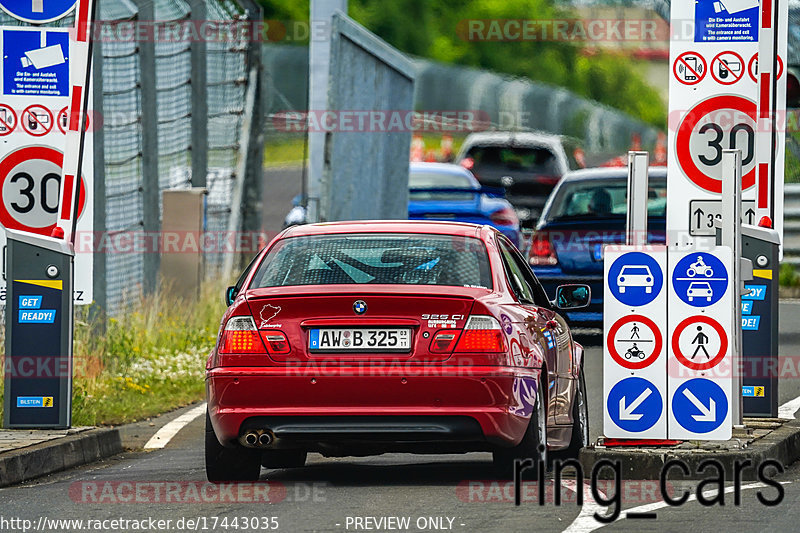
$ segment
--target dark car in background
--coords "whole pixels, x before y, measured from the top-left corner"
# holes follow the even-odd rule
[[[553,295],[556,286],[565,283],[585,283],[591,287],[592,301],[588,308],[566,313],[572,328],[602,328],[604,283],[603,278],[603,246],[607,244],[620,244],[625,242],[627,203],[627,167],[579,170],[565,175],[550,196],[534,232],[528,252],[528,262],[548,294]],[[665,243],[666,209],[666,167],[651,167],[649,171],[648,215],[648,243]]]
[[[409,182],[409,201],[408,216],[410,220],[438,220],[462,222],[493,226],[509,238],[515,246],[520,247],[520,227],[518,218],[511,204],[504,198],[502,189],[482,188],[471,172],[458,165],[442,163],[412,163],[410,167]]]
[[[506,197],[514,207],[523,227],[533,227],[540,215],[547,198],[562,176],[571,169],[580,167],[574,157],[578,149],[576,144],[566,137],[536,132],[477,132],[469,135],[463,143],[456,160],[461,165],[471,171],[483,186],[502,187],[506,190]]]

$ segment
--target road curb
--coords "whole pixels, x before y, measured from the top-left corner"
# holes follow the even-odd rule
[[[726,480],[734,480],[734,465],[748,460],[755,466],[742,469],[741,480],[751,481],[758,479],[758,465],[767,460],[775,460],[787,467],[800,457],[800,420],[794,420],[784,424],[779,428],[754,441],[747,448],[731,450],[683,449],[650,447],[624,448],[589,447],[582,450],[580,454],[580,461],[587,478],[598,461],[605,460],[613,462],[620,461],[622,479],[633,480],[649,480],[660,479],[664,465],[671,460],[681,461],[689,468],[690,474],[683,479],[700,479],[718,476],[715,468],[709,467],[703,472],[698,472],[701,463],[712,459],[720,463],[724,470]],[[613,479],[613,471],[609,468],[605,468],[597,473],[600,479]],[[676,468],[670,470],[670,479],[680,475],[680,470]]]
[[[161,427],[202,403],[201,401],[145,420],[115,427],[94,428],[10,451],[0,453],[0,487],[12,485],[68,469],[87,464],[130,450],[139,450]]]
[[[98,428],[33,445],[0,454],[0,487],[8,486],[99,460],[123,452],[123,447],[119,430],[115,428]]]

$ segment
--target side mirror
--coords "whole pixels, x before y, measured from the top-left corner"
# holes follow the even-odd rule
[[[225,302],[228,307],[234,302],[238,292],[235,286],[230,286],[226,289],[224,298]]]
[[[572,284],[568,285],[557,286],[555,300],[553,303],[556,308],[562,310],[571,310],[583,308],[588,306],[591,300],[591,290],[588,285],[578,284]]]

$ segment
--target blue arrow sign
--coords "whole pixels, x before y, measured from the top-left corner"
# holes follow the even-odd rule
[[[699,434],[711,432],[719,427],[726,419],[728,408],[728,400],[722,388],[712,381],[702,378],[696,378],[685,382],[676,389],[672,401],[672,413],[678,424],[688,431]]]
[[[51,22],[62,18],[73,10],[77,4],[77,0],[0,0],[0,7],[11,16],[22,21],[37,24]]]
[[[663,409],[663,402],[658,388],[648,380],[637,377],[631,377],[618,382],[610,391],[607,402],[607,410],[613,422],[623,430],[634,433],[646,431],[652,427],[661,418]]]
[[[661,291],[663,283],[663,274],[660,266],[654,258],[644,253],[638,252],[629,252],[617,258],[609,269],[607,284],[615,298],[624,304],[632,306],[640,306],[645,305],[653,301]]]
[[[672,275],[673,289],[679,298],[686,303],[695,307],[706,307],[714,304],[722,298],[728,288],[728,277],[727,270],[722,262],[714,255],[702,252],[688,254],[677,263]]]

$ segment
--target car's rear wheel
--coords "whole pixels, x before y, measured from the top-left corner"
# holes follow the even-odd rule
[[[236,448],[225,448],[219,442],[214,431],[207,411],[206,420],[205,447],[205,455],[206,473],[208,481],[217,483],[227,481],[257,481],[260,475],[261,461],[261,452],[240,447]]]
[[[525,478],[536,472],[540,464],[546,465],[547,461],[546,432],[546,413],[543,387],[540,383],[537,389],[536,403],[525,434],[522,440],[518,445],[511,448],[499,448],[493,451],[493,463],[498,475],[509,478],[514,476],[515,461],[520,460],[533,459],[533,466],[525,470]]]
[[[263,452],[261,459],[261,464],[266,468],[298,468],[304,466],[307,458],[307,452],[300,450],[268,450]]]
[[[579,374],[575,397],[573,401],[573,424],[571,440],[569,446],[565,449],[557,452],[557,459],[577,459],[581,449],[588,445],[590,441],[589,430],[589,422],[587,396],[585,380],[583,369],[581,366]]]

